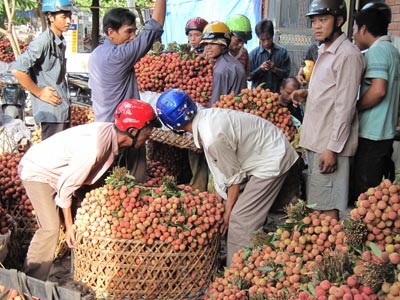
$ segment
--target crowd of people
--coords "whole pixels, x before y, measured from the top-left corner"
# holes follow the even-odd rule
[[[230,16],[226,21],[209,22],[199,16],[188,20],[184,29],[193,52],[214,60],[212,91],[209,107],[200,111],[189,96],[179,89],[168,90],[160,95],[155,108],[141,101],[133,65],[149,51],[153,43],[162,36],[167,0],[156,0],[152,17],[137,35],[135,14],[124,8],[112,8],[103,17],[103,31],[106,36],[105,42],[93,51],[89,60],[89,85],[91,89],[95,123],[68,129],[69,109],[65,78],[65,41],[62,34],[69,27],[74,6],[67,0],[44,0],[43,9],[50,27],[29,45],[28,49],[13,65],[13,74],[33,96],[33,112],[36,122],[42,125],[44,142],[30,148],[21,161],[19,173],[35,210],[39,227],[29,248],[25,265],[26,274],[43,280],[47,278],[59,231],[58,209],[63,211],[68,246],[75,247],[71,202],[72,196],[83,184],[94,184],[114,163],[126,166],[140,183],[146,179],[145,141],[149,138],[152,128],[160,126],[159,120],[174,132],[191,132],[196,146],[203,149],[203,154],[190,153],[189,159],[193,176],[190,185],[201,190],[206,190],[211,177],[217,194],[226,201],[221,234],[227,234],[227,266],[236,250],[249,245],[253,232],[262,227],[290,169],[303,158],[307,165],[306,198],[313,208],[338,219],[358,194],[379,183],[383,177],[394,179],[394,166],[391,158],[397,122],[400,91],[399,71],[400,55],[387,34],[392,12],[386,4],[373,2],[366,5],[355,15],[353,44],[341,29],[347,18],[346,1],[312,0],[307,16],[311,21],[315,42],[310,47],[306,58],[316,63],[309,83],[301,68],[296,77],[291,76],[291,59],[287,50],[275,42],[273,21],[264,19],[254,25],[259,46],[248,52],[244,46],[252,37],[252,25],[247,17],[239,14]],[[231,93],[238,94],[250,83],[253,88],[261,86],[279,94],[280,105],[288,108],[300,133],[300,146],[306,151],[302,157],[297,153],[281,131],[270,122],[247,113],[211,107],[224,95]]]

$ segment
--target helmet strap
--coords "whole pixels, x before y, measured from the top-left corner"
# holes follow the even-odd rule
[[[136,138],[140,133],[141,129],[139,129],[136,134],[135,136],[130,132],[128,131],[130,130],[125,131],[125,132],[132,140],[131,148],[132,146],[133,148],[136,144],[137,139]]]
[[[329,36],[327,37],[322,41],[319,44],[327,43],[333,41],[335,33],[341,33],[341,26],[337,26],[337,22],[338,18],[337,16],[334,16],[334,25],[332,30]]]

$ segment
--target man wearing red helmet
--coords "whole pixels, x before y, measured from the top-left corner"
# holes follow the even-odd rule
[[[74,247],[76,242],[73,227],[73,219],[71,211],[72,196],[81,186],[94,184],[113,164],[121,149],[131,147],[138,148],[142,146],[149,137],[153,128],[161,126],[151,106],[139,100],[124,100],[118,106],[114,115],[114,124],[110,122],[96,122],[71,128],[56,134],[29,149],[20,162],[18,173],[35,210],[39,228],[35,233],[29,248],[25,263],[25,274],[45,281],[51,267],[59,235],[60,224],[59,215],[59,208],[62,209],[66,231],[66,241],[69,247]]]
[[[203,30],[208,23],[206,20],[200,17],[194,17],[196,18],[189,19],[186,24],[185,27],[185,34],[187,35],[189,43],[191,47],[191,49],[190,50],[195,52],[198,54],[202,54],[204,50],[204,47],[205,46],[201,45],[202,35]]]

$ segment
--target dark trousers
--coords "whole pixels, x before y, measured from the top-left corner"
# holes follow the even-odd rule
[[[117,164],[119,167],[123,167],[127,168],[130,172],[136,179],[137,183],[144,183],[148,180],[147,175],[146,147],[144,145],[138,149],[131,147],[124,148],[119,155],[117,159]]]
[[[374,187],[380,184],[383,178],[383,177],[393,181],[395,177],[395,167],[391,157],[393,152],[393,139],[375,141],[363,138],[359,138],[357,151],[354,160],[353,186],[354,190],[352,194],[352,202],[356,201],[359,195],[364,192],[370,187]]]
[[[70,124],[68,123],[51,123],[43,122],[39,125],[41,125],[42,136],[42,140],[44,140],[53,135],[56,133],[60,132],[70,127]]]

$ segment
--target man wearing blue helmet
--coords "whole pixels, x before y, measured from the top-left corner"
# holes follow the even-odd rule
[[[215,188],[218,194],[226,200],[225,205],[224,222],[221,228],[221,234],[228,232],[227,243],[227,265],[230,265],[233,254],[243,247],[249,246],[252,238],[253,232],[263,226],[269,211],[279,192],[290,168],[294,165],[299,157],[284,135],[276,126],[262,118],[246,113],[227,109],[213,108],[197,111],[196,105],[190,97],[181,90],[174,89],[165,92],[157,99],[156,110],[159,118],[168,127],[173,130],[178,130],[192,133],[196,147],[203,149],[209,167],[214,179]]]
[[[43,140],[58,132],[63,130],[69,127],[70,103],[65,76],[66,74],[66,61],[65,57],[66,43],[62,33],[67,31],[70,25],[72,12],[77,10],[69,0],[44,0],[42,6],[42,11],[46,16],[48,24],[48,28],[29,44],[28,49],[21,55],[17,59],[13,66],[13,74],[22,86],[30,92],[32,96],[32,105],[33,115],[36,123],[41,125]]]

